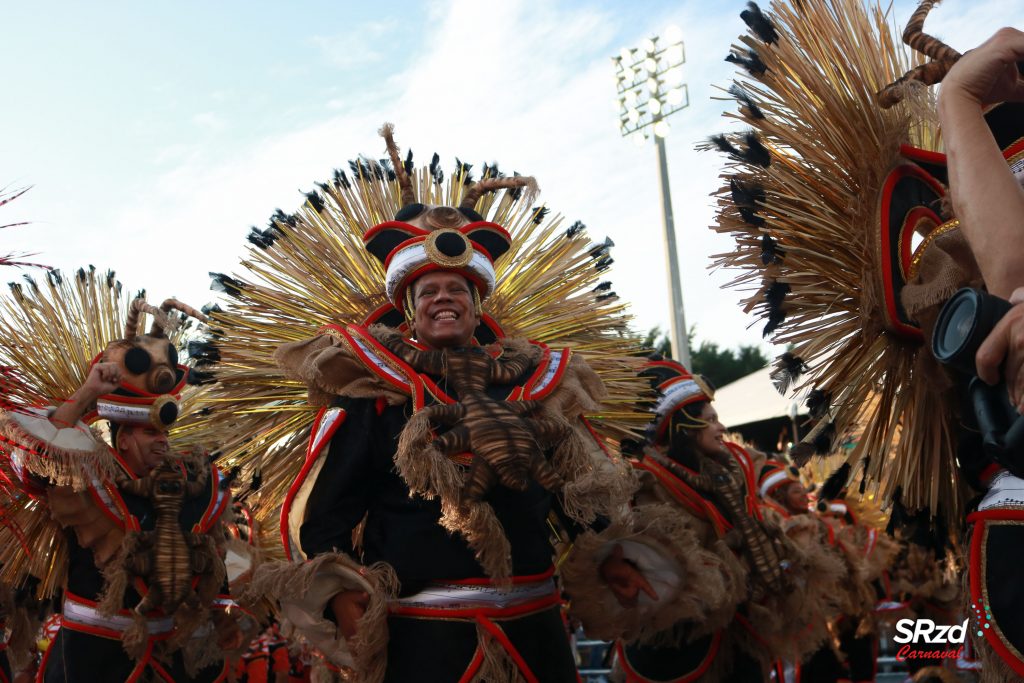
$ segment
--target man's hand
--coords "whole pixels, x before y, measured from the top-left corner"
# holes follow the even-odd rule
[[[978,47],[965,53],[957,62],[942,81],[941,99],[963,98],[982,106],[1004,101],[1024,101],[1024,82],[1018,70],[1017,63],[1024,61],[1024,32],[1011,28],[1003,28]]]
[[[632,608],[636,606],[641,591],[647,595],[653,600],[657,600],[659,596],[637,567],[625,559],[621,545],[616,545],[610,554],[602,563],[599,570],[602,577],[622,607]]]
[[[979,348],[975,358],[978,375],[982,380],[991,385],[997,384],[1001,377],[1005,378],[1011,404],[1015,406],[1018,413],[1024,414],[1024,305],[1024,287],[1019,287],[1011,294],[1010,301],[1014,306],[991,331]]]
[[[62,404],[58,406],[50,420],[59,427],[67,427],[72,426],[91,409],[98,397],[113,392],[119,385],[122,379],[120,369],[116,363],[106,362],[100,362],[93,365],[85,381],[78,390]]]
[[[338,634],[347,640],[356,635],[358,621],[363,615],[369,603],[369,595],[366,591],[348,590],[335,595],[331,600],[331,606],[338,628]]]

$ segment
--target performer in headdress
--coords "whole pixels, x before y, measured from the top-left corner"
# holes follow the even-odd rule
[[[226,593],[225,569],[218,547],[222,536],[218,521],[231,500],[216,468],[203,453],[179,454],[170,449],[166,430],[175,422],[189,369],[177,363],[177,351],[166,331],[174,327],[173,310],[199,317],[199,312],[170,299],[158,309],[137,298],[125,309],[114,274],[98,275],[91,268],[66,279],[54,270],[47,274],[44,284],[12,285],[12,296],[1,301],[0,332],[4,365],[13,368],[22,381],[9,389],[0,424],[9,524],[2,532],[2,573],[17,585],[36,575],[43,597],[63,589],[60,629],[45,654],[39,681],[61,681],[84,676],[106,681],[130,681],[145,675],[158,680],[215,680],[225,667],[221,645],[241,645],[237,624],[224,612],[235,604]],[[109,422],[110,445],[90,425],[99,420]],[[148,334],[139,329],[143,313],[155,320]]]
[[[732,57],[749,71],[732,88],[741,105],[738,117],[753,129],[738,140],[720,136],[716,143],[731,156],[716,229],[736,236],[738,250],[720,257],[720,264],[744,269],[736,281],[758,289],[744,304],[763,313],[774,342],[795,345],[775,371],[781,387],[810,367],[817,424],[793,455],[799,460],[814,453],[813,441],[843,433],[858,424],[864,429],[837,476],[844,484],[860,471],[868,493],[884,504],[947,519],[946,529],[960,528],[972,491],[988,492],[980,510],[971,514],[970,573],[972,629],[989,680],[1017,680],[1024,672],[1020,592],[1009,591],[1017,571],[1008,549],[1019,545],[1015,506],[1020,473],[1008,458],[982,443],[967,401],[967,380],[941,367],[928,349],[941,306],[960,288],[986,285],[963,231],[957,207],[965,198],[949,198],[950,179],[939,133],[934,97],[928,89],[960,58],[956,51],[922,32],[932,0],[923,1],[907,25],[903,40],[932,60],[917,67],[892,35],[881,8],[866,9],[853,0],[810,0],[795,4],[773,3],[771,12],[747,11],[751,32]],[[961,142],[979,130],[975,119],[957,143],[964,157],[1004,159],[1011,171],[1019,161],[1022,116],[1019,102],[1007,102],[989,109],[983,117],[990,134],[974,156]],[[1006,169],[985,189],[1013,187]],[[1012,87],[1012,64],[997,71]],[[1000,210],[1020,204],[1013,193]],[[1005,295],[1005,283],[990,283]]]
[[[573,593],[572,609],[590,635],[620,638],[616,653],[628,681],[767,681],[769,662],[781,656],[796,659],[817,647],[826,635],[821,615],[831,613],[840,566],[828,557],[824,564],[785,538],[782,527],[768,517],[759,499],[755,473],[764,456],[725,440],[725,427],[718,421],[710,386],[674,361],[651,361],[644,372],[660,392],[654,421],[649,426],[647,444],[633,463],[642,481],[627,523],[577,538],[576,548],[586,551],[569,559],[565,569],[566,585],[585,584],[600,553],[628,555],[655,590],[636,594],[631,603],[618,591],[613,599],[592,585],[585,598]],[[616,588],[615,578],[606,575],[610,587]]]
[[[341,171],[294,216],[277,215],[270,230],[256,232],[253,265],[246,278],[217,276],[234,300],[214,317],[217,362],[209,365],[226,393],[234,386],[249,393],[246,413],[228,416],[211,393],[212,420],[239,420],[237,443],[228,441],[224,452],[260,483],[257,516],[280,508],[282,545],[291,560],[259,568],[253,590],[277,597],[286,630],[296,628],[337,666],[354,670],[364,681],[577,680],[553,575],[552,529],[566,535],[624,512],[633,478],[607,449],[609,439],[642,420],[635,398],[645,392],[627,355],[639,345],[626,333],[621,306],[599,275],[610,264],[609,243],[593,245],[578,222],[566,229],[534,202],[533,178],[504,176],[492,166],[474,183],[464,163],[446,185],[436,162],[418,171],[400,155],[389,124],[381,130],[390,159],[353,162],[354,180]],[[295,444],[309,445],[296,468]]]

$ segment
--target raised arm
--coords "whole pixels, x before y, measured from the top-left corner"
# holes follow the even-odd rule
[[[991,293],[1008,300],[1015,287],[1024,286],[1024,264],[1019,247],[1024,241],[1024,190],[1011,172],[983,118],[983,108],[1002,101],[1024,101],[1024,81],[1019,74],[1017,64],[1024,61],[1024,32],[1005,27],[977,48],[966,53],[949,72],[942,83],[939,104],[939,113],[949,163],[950,185],[954,209]]]

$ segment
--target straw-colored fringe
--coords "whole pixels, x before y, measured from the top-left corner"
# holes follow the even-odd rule
[[[614,524],[598,534],[586,532],[575,540],[572,553],[562,569],[563,582],[571,599],[571,613],[583,624],[588,635],[607,640],[618,638],[654,645],[673,645],[680,637],[695,638],[723,628],[731,619],[737,605],[745,598],[745,578],[732,574],[743,571],[736,564],[725,562],[720,554],[701,547],[694,530],[677,507],[669,505],[646,505],[635,509],[631,524]],[[652,614],[641,614],[639,610],[622,608],[600,576],[600,567],[609,544],[632,539],[667,553],[679,567],[681,576],[677,592],[669,599],[661,598]],[[683,633],[671,627],[683,621],[695,623],[696,627]]]
[[[789,661],[801,661],[816,650],[828,637],[827,620],[839,613],[841,600],[838,594],[848,576],[846,567],[840,558],[825,546],[821,536],[821,529],[810,515],[800,515],[785,521],[792,521],[787,532],[795,534],[802,525],[808,525],[811,533],[801,536],[800,542],[793,540],[786,544],[790,566],[787,576],[791,589],[778,593],[769,594],[759,607],[764,608],[751,611],[751,621],[759,635],[767,641],[773,654]]]
[[[350,654],[361,683],[379,683],[383,678],[386,666],[386,654],[388,638],[387,625],[387,604],[398,595],[399,587],[397,576],[389,565],[380,562],[366,569],[343,553],[325,553],[301,564],[287,561],[267,562],[260,566],[241,599],[248,604],[256,603],[268,596],[277,599],[287,596],[301,596],[306,594],[313,584],[320,569],[329,564],[338,564],[363,576],[373,587],[367,609],[357,623],[357,634],[351,643],[339,643],[339,650]],[[286,630],[294,627],[290,624],[281,624]],[[323,618],[318,615],[310,615],[316,618]]]
[[[17,448],[23,457],[23,466],[28,471],[47,480],[53,486],[70,486],[77,491],[85,490],[91,482],[94,475],[102,479],[111,480],[117,475],[118,469],[110,453],[109,448],[98,436],[94,435],[95,447],[89,451],[59,448],[30,434],[5,411],[0,411],[0,435],[10,444],[18,444]]]
[[[526,683],[517,665],[502,645],[478,623],[477,628],[478,645],[483,655],[481,666],[477,673],[471,678],[472,683]]]

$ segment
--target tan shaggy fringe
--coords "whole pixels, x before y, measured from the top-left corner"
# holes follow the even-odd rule
[[[631,522],[613,524],[599,534],[587,531],[576,539],[571,555],[562,568],[563,585],[571,600],[569,612],[583,624],[588,636],[608,640],[621,638],[629,642],[670,646],[684,635],[672,626],[680,622],[693,622],[696,628],[686,630],[685,637],[692,639],[720,630],[728,623],[745,594],[744,580],[735,574],[740,570],[738,565],[724,561],[722,556],[701,547],[697,536],[684,515],[671,505],[646,505],[635,509]],[[600,565],[606,557],[608,546],[624,540],[636,541],[666,553],[678,565],[681,575],[677,592],[669,598],[662,596],[653,612],[621,607],[600,575]],[[731,551],[723,547],[721,551],[731,555]]]
[[[483,655],[481,667],[471,680],[472,683],[525,683],[525,680],[514,661],[502,645],[489,633],[482,626],[478,625],[477,630],[478,645]]]
[[[817,521],[809,515],[798,515],[785,520],[788,541],[785,546],[789,552],[786,558],[790,563],[787,579],[790,585],[789,590],[768,595],[759,607],[764,608],[752,611],[751,621],[756,631],[768,643],[772,654],[790,661],[800,661],[817,650],[829,636],[827,626],[828,619],[838,615],[841,609],[841,589],[848,576],[846,565],[823,541]],[[806,534],[801,534],[799,541],[792,539],[792,535],[804,531],[803,526],[808,526]]]
[[[335,652],[327,652],[323,646],[319,648],[327,658],[335,659],[339,656],[351,655],[357,678],[362,683],[379,683],[385,674],[388,636],[387,623],[388,602],[399,594],[399,582],[393,568],[385,563],[376,563],[367,569],[343,553],[326,553],[303,563],[283,561],[266,562],[258,568],[242,598],[248,605],[269,597],[279,600],[283,597],[299,598],[306,595],[312,586],[320,569],[329,564],[338,564],[350,571],[357,573],[371,585],[370,600],[366,610],[357,623],[357,633],[350,643],[335,639]],[[282,619],[282,626],[285,630],[292,629],[304,635],[302,630]],[[322,627],[326,621],[320,613],[309,615],[313,621],[319,621]]]
[[[500,585],[510,585],[511,567],[511,547],[500,523],[490,505],[485,502],[460,503],[464,476],[458,465],[435,448],[431,442],[431,424],[422,412],[412,416],[401,433],[394,459],[398,472],[412,493],[428,499],[440,498],[442,512],[440,523],[443,528],[464,537],[487,575]]]

